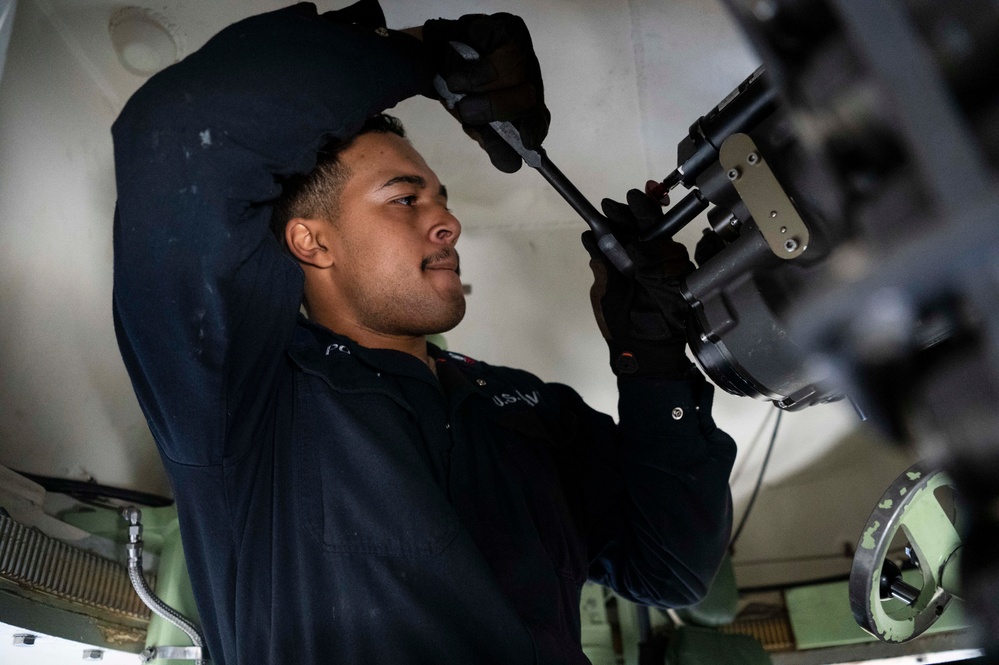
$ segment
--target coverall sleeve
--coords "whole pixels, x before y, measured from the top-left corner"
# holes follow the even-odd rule
[[[711,415],[713,387],[698,374],[691,382],[644,378],[619,381],[619,424],[589,408],[579,398],[572,410],[581,422],[577,427],[583,449],[577,479],[595,479],[576,495],[582,497],[582,522],[589,555],[589,578],[640,604],[668,608],[696,604],[707,592],[728,545],[732,522],[732,505],[728,481],[737,450],[732,438],[716,426]]]
[[[229,436],[232,427],[254,427],[266,411],[301,302],[303,274],[293,260],[282,252],[269,230],[272,201],[281,193],[281,177],[312,170],[319,147],[333,137],[345,138],[357,131],[366,118],[429,88],[432,73],[420,41],[407,35],[350,23],[360,5],[382,17],[376,2],[367,0],[344,11],[318,16],[314,5],[302,4],[243,20],[222,31],[197,52],[153,77],[129,101],[112,128],[118,199],[114,227],[114,318],[119,345],[138,398],[162,453],[177,464],[213,465],[246,452],[227,449],[228,441],[251,439]]]

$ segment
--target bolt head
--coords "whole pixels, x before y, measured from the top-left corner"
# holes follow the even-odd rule
[[[755,152],[751,152],[747,157],[747,162],[751,165],[755,165],[759,163],[760,159],[759,155]]]
[[[727,176],[729,180],[734,181],[738,179],[740,175],[740,171],[736,168],[732,168],[727,172]]]
[[[799,241],[795,238],[789,238],[785,241],[784,246],[785,250],[790,253],[796,251],[799,247]]]

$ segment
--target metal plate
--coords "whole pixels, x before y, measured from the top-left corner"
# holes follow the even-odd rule
[[[783,259],[793,259],[801,255],[807,248],[810,236],[808,229],[752,139],[746,134],[737,133],[730,136],[722,143],[719,153],[719,162],[750,212],[758,227],[774,254]]]

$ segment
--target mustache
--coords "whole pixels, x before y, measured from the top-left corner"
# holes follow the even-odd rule
[[[421,262],[421,271],[425,270],[430,266],[449,261],[453,258],[456,264],[456,274],[460,276],[461,272],[460,267],[460,258],[456,250],[452,247],[446,247],[424,258]]]

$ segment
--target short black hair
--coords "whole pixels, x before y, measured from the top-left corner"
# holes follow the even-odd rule
[[[394,134],[405,139],[406,135],[403,125],[397,118],[386,114],[378,114],[367,119],[358,132],[346,139],[332,139],[319,150],[316,166],[308,174],[295,174],[282,181],[283,192],[273,206],[270,227],[279,243],[284,246],[285,228],[289,220],[296,218],[325,219],[334,223],[339,213],[339,197],[350,173],[339,160],[340,155],[361,135],[371,133]]]

